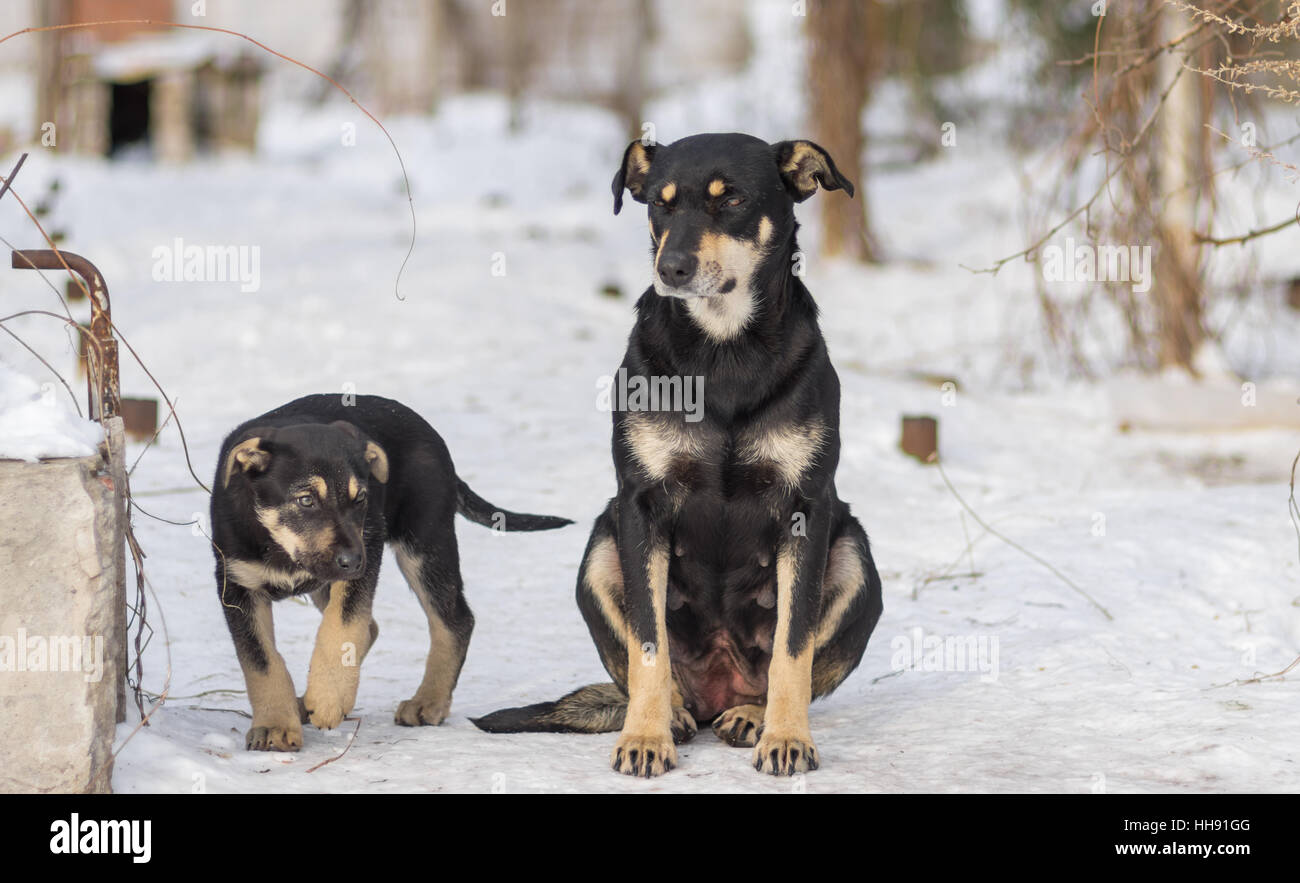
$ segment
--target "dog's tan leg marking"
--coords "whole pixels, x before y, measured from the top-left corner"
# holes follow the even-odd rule
[[[761,705],[748,704],[733,707],[725,711],[714,720],[712,728],[717,737],[732,747],[753,747],[757,741],[757,734],[763,723],[765,708]]]
[[[311,723],[319,729],[334,729],[354,707],[358,688],[361,662],[369,648],[372,632],[372,620],[367,611],[346,623],[343,618],[343,608],[348,585],[345,581],[330,584],[328,601],[324,609],[310,665],[307,688],[303,701]]]
[[[442,723],[449,712],[452,694],[464,659],[464,647],[430,603],[420,581],[422,561],[403,547],[395,544],[394,553],[399,567],[425,613],[428,621],[430,644],[423,680],[412,698],[402,701],[395,712],[395,722],[403,726],[437,725]]]
[[[285,663],[275,646],[271,601],[254,593],[250,597],[256,639],[260,644],[268,663],[265,671],[260,672],[248,665],[242,665],[253,715],[252,725],[246,737],[246,748],[253,750],[298,751],[303,743],[302,730],[294,687]]]
[[[823,581],[822,611],[815,638],[815,646],[818,651],[834,639],[853,602],[865,591],[866,578],[862,563],[862,551],[852,537],[844,536],[835,542],[831,548]],[[825,695],[841,683],[854,668],[850,661],[831,662],[814,659],[812,690],[814,697]]]
[[[810,638],[792,654],[789,642],[794,597],[793,592],[800,562],[797,553],[787,545],[779,551],[777,563],[777,618],[771,662],[769,666],[767,704],[753,759],[756,770],[777,775],[789,775],[818,768],[818,760],[809,725],[808,708],[812,698],[811,684],[814,641]]]
[[[662,774],[676,766],[677,758],[671,727],[673,719],[673,685],[668,648],[666,620],[666,603],[669,550],[665,544],[651,549],[648,559],[647,573],[655,617],[655,643],[643,648],[638,638],[628,630],[628,681],[629,705],[623,729],[611,756],[613,770],[629,775],[649,777]]]
[[[617,683],[622,689],[627,689],[627,664],[626,637],[628,629],[623,613],[624,586],[620,561],[615,540],[607,536],[594,545],[585,562],[584,579],[588,588],[596,599],[602,615],[613,634],[625,638],[616,658],[602,659]]]

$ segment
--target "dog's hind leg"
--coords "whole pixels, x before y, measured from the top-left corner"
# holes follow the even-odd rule
[[[452,694],[465,659],[475,620],[464,598],[454,535],[436,551],[411,540],[394,543],[393,547],[398,566],[419,601],[428,621],[430,644],[423,680],[413,697],[400,703],[395,714],[396,723],[407,726],[439,725],[449,713]]]
[[[627,643],[628,628],[623,613],[623,581],[611,514],[607,509],[596,521],[580,567],[577,583],[577,602],[604,666],[615,682],[582,687],[555,701],[497,711],[473,720],[479,728],[489,732],[574,732],[597,733],[620,731],[625,723],[628,699],[626,691],[628,658]],[[676,743],[688,741],[697,731],[694,720],[684,707],[679,692],[674,688],[672,733]]]
[[[855,518],[847,515],[832,540],[824,577],[821,610],[814,640],[815,649],[812,672],[812,697],[816,698],[830,693],[856,668],[883,609],[881,582],[872,558],[866,533]]]
[[[271,602],[264,596],[227,581],[222,594],[222,605],[244,676],[253,715],[252,724],[246,736],[246,749],[253,750],[296,751],[303,745],[302,728],[292,681],[284,661],[275,646]]]

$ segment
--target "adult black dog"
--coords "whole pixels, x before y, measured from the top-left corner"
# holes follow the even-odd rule
[[[648,203],[655,281],[640,299],[621,374],[671,392],[673,382],[702,384],[703,414],[615,402],[612,436],[618,491],[596,522],[578,576],[577,600],[613,683],[583,688],[555,702],[496,712],[475,722],[486,731],[623,731],[612,754],[613,769],[630,775],[655,776],[676,765],[676,747],[706,721],[731,745],[755,746],[753,765],[760,771],[787,775],[819,766],[807,716],[810,699],[830,693],[857,665],[882,610],[881,587],[864,530],[837,495],[834,480],[839,454],[839,384],[818,326],[816,306],[797,273],[795,205],[822,189],[854,191],[825,150],[808,141],[766,142],[740,133],[690,136],[665,147],[632,142],[612,185],[618,213],[625,188],[637,202]]]
[[[465,656],[474,620],[463,594],[454,524],[457,511],[474,522],[506,531],[546,530],[572,523],[563,518],[506,512],[479,497],[457,476],[444,441],[422,417],[400,403],[375,396],[314,395],[298,399],[241,425],[226,438],[220,453],[211,506],[218,592],[246,681],[253,717],[246,741],[248,749],[294,751],[302,746],[302,722],[324,729],[337,727],[356,701],[361,661],[379,633],[371,612],[385,542],[391,544],[399,567],[429,620],[430,647],[423,681],[413,697],[397,706],[395,722],[405,725],[437,725],[445,718]],[[298,699],[284,661],[275,648],[271,601],[309,593],[323,614],[303,698]]]

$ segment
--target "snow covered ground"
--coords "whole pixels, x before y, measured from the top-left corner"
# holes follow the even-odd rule
[[[579,523],[554,533],[500,535],[460,521],[462,570],[478,624],[448,722],[439,728],[398,728],[391,712],[418,685],[428,641],[422,615],[389,557],[375,605],[382,636],[364,664],[355,721],[332,733],[308,729],[299,755],[244,752],[243,682],[216,598],[211,548],[199,529],[135,516],[154,592],[145,686],[170,698],[143,731],[123,723],[113,786],[118,792],[603,791],[892,791],[1300,791],[1298,676],[1242,686],[1230,682],[1282,669],[1300,653],[1300,559],[1286,507],[1288,467],[1300,443],[1294,430],[1260,429],[1217,433],[1121,432],[1103,389],[1053,379],[1041,355],[1030,268],[1012,264],[996,278],[963,271],[1024,247],[1014,156],[972,143],[929,165],[878,176],[868,184],[877,222],[900,261],[874,270],[812,261],[808,278],[843,385],[840,492],[867,526],[884,583],[885,612],[857,673],[811,711],[823,769],[792,781],[764,777],[707,731],[679,750],[680,769],[654,781],[627,780],[607,768],[614,736],[486,735],[465,719],[504,706],[548,699],[605,677],[572,596],[589,524],[614,488],[607,415],[596,408],[598,379],[617,368],[632,319],[632,302],[649,278],[640,206],[614,218],[607,186],[627,140],[614,121],[597,110],[531,105],[523,135],[506,134],[506,108],[494,97],[451,100],[435,120],[390,120],[413,185],[419,237],[396,298],[393,284],[411,235],[396,164],[386,141],[349,107],[269,114],[259,159],[214,159],[177,169],[31,156],[17,189],[31,203],[57,175],[51,222],[107,276],[116,324],[176,402],[197,474],[209,481],[223,434],[244,419],[306,392],[371,393],[398,398],[423,413],[446,438],[461,476],[490,501],[518,510],[566,515]],[[161,519],[206,522],[207,496],[192,482],[174,425],[142,457],[132,481],[138,504]],[[257,247],[259,290],[241,293],[239,282],[155,281],[155,266],[180,237],[184,244]],[[966,516],[937,471],[898,452],[900,414],[936,415],[946,473],[985,522],[1056,567],[1113,616]],[[277,640],[301,691],[319,616],[311,605],[277,605]],[[75,344],[54,321],[36,316],[10,326],[71,377]],[[773,140],[799,135],[790,121],[742,109],[709,128],[743,128]],[[51,308],[54,295],[31,273],[5,276],[10,308]],[[39,246],[25,219],[0,202],[0,234],[17,247]],[[977,648],[973,665],[940,664],[926,652],[935,638]],[[0,341],[0,358],[42,382],[51,377],[12,341]],[[123,395],[155,395],[147,378],[123,351]],[[688,134],[699,112],[667,108],[661,140]],[[805,246],[816,242],[815,201],[801,207]],[[356,147],[339,137],[355,121]]]

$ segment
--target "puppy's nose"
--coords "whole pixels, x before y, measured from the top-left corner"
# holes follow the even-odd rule
[[[658,273],[662,281],[667,285],[675,288],[688,284],[693,278],[698,267],[698,260],[695,255],[684,251],[668,251],[661,254],[658,261]]]
[[[361,563],[361,556],[354,552],[344,551],[337,555],[335,563],[339,570],[345,573],[351,573],[359,571]]]

